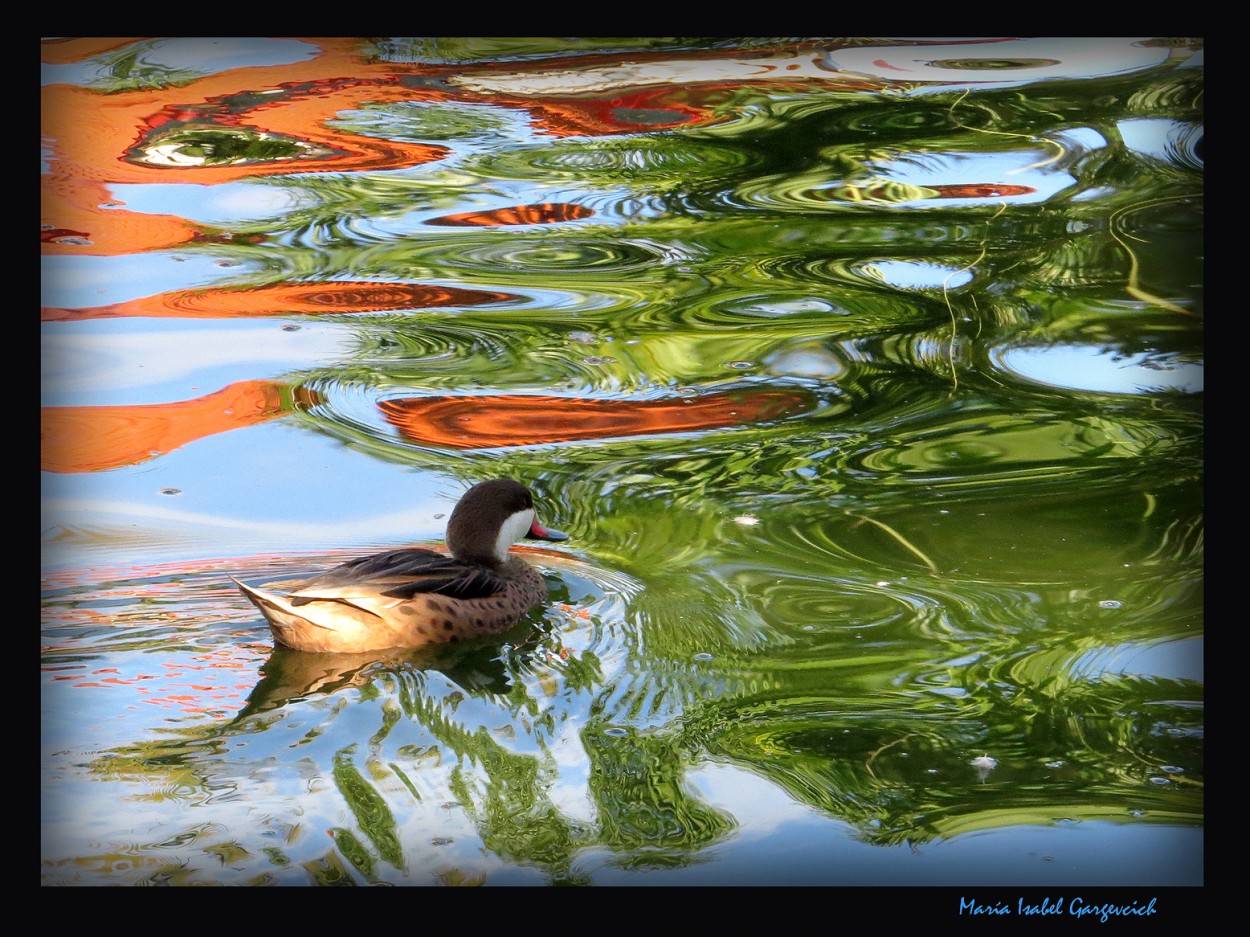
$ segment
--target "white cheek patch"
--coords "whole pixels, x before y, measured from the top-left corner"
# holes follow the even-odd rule
[[[535,509],[526,509],[510,516],[501,527],[495,545],[495,556],[501,563],[506,561],[508,551],[510,547],[528,534],[535,519]]]

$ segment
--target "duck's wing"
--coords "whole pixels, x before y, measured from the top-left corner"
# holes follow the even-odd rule
[[[419,594],[432,594],[461,599],[489,598],[504,591],[507,585],[500,576],[486,567],[465,563],[450,556],[421,548],[400,548],[352,560],[302,583],[289,593],[292,606],[304,605],[317,600],[349,600],[363,595],[401,600],[410,599]]]

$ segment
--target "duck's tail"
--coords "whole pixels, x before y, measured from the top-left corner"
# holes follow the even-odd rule
[[[329,630],[335,630],[335,626],[327,622],[320,621],[315,609],[306,606],[300,609],[295,609],[290,600],[279,594],[248,585],[231,577],[241,591],[261,612],[274,630],[275,636],[287,643],[293,643],[283,639],[298,630],[312,626]]]
[[[230,577],[266,619],[276,640],[290,647],[302,650],[335,652],[366,649],[376,645],[378,637],[374,632],[379,620],[377,615],[348,601],[331,599],[304,602],[297,606],[287,597],[269,589],[284,586],[282,582],[266,583],[266,588],[253,587]]]

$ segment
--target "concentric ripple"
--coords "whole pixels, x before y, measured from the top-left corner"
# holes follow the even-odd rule
[[[764,259],[752,268],[757,275],[770,277],[812,281],[864,288],[870,287],[895,291],[924,292],[939,295],[945,290],[954,290],[967,286],[976,277],[976,270],[949,262],[921,259],[818,257],[783,256]]]
[[[608,238],[575,238],[571,237],[527,238],[510,235],[501,242],[490,241],[443,246],[441,253],[449,260],[454,253],[456,267],[466,271],[494,273],[506,271],[516,274],[536,273],[547,274],[556,271],[569,275],[610,273],[622,275],[640,271],[663,260],[657,252],[634,242]]]
[[[677,146],[671,138],[634,137],[622,140],[606,139],[562,140],[555,144],[536,145],[497,152],[482,158],[475,166],[484,173],[512,179],[567,180],[582,185],[628,184],[641,187],[687,186],[750,169],[750,158],[745,151],[694,139],[681,140]]]
[[[932,429],[915,428],[905,435],[876,439],[872,447],[857,454],[853,461],[857,468],[877,475],[885,482],[909,480],[952,483],[959,479],[970,484],[1005,483],[1012,479],[1085,472],[1112,462],[1162,456],[1179,447],[1181,440],[1162,426],[1135,419],[1069,416],[1039,410],[1031,413],[968,415],[961,419],[948,417]]]

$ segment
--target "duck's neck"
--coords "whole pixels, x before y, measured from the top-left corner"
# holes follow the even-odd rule
[[[447,539],[448,547],[457,559],[497,569],[509,560],[509,548],[530,532],[536,512],[531,508],[514,513],[503,521],[493,543],[485,542],[479,537],[466,536],[468,527],[460,525],[449,529]]]
[[[529,533],[535,518],[535,512],[532,508],[514,513],[501,525],[494,547],[494,556],[498,564],[502,564],[507,561],[509,548]]]

